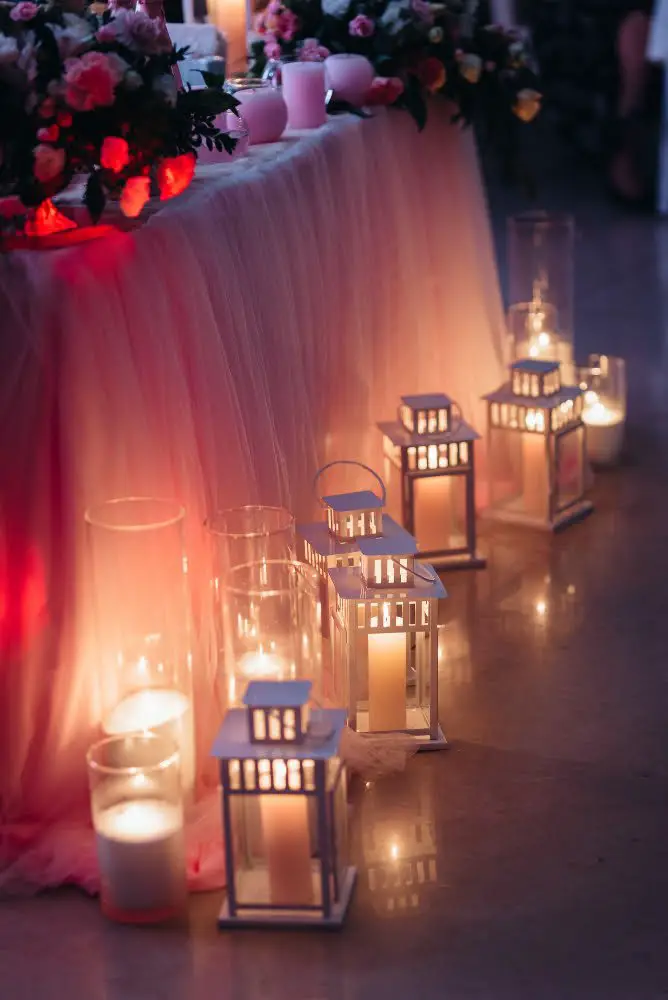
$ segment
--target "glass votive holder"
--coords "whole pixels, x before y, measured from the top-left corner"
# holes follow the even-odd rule
[[[125,923],[156,923],[174,918],[185,910],[187,895],[184,825],[179,753],[175,742],[150,732],[108,737],[94,744],[87,753],[92,818],[95,831],[100,877],[101,910],[110,919]]]
[[[205,525],[215,548],[217,566],[222,573],[236,566],[266,560],[293,558],[296,544],[295,519],[291,512],[283,506],[247,505],[217,511],[207,518]]]
[[[314,693],[319,696],[321,689],[322,644],[321,633],[321,591],[319,574],[311,567],[294,560],[267,560],[234,567],[229,573],[225,593],[229,633],[226,654],[229,704],[240,703],[250,680],[287,680],[302,679],[312,681]]]
[[[580,387],[585,391],[582,417],[587,429],[587,450],[589,461],[594,465],[601,466],[612,465],[618,462],[622,449],[625,429],[627,405],[626,366],[624,359],[605,355],[589,355],[587,366],[579,369],[578,375]]]

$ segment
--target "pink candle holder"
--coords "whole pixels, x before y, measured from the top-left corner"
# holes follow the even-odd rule
[[[351,53],[344,53],[330,56],[325,60],[325,68],[327,88],[333,90],[336,98],[347,102],[356,107],[363,105],[370,90],[375,76],[375,71],[370,61],[364,56]]]
[[[325,68],[323,63],[311,62],[287,62],[282,68],[283,97],[288,108],[288,124],[291,129],[311,129],[319,127],[326,122],[326,105]]]

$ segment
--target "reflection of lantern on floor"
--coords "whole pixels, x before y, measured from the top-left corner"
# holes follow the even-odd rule
[[[490,504],[487,515],[499,520],[552,530],[562,527],[590,513],[594,506],[584,498],[585,483],[586,433],[582,418],[582,390],[573,386],[562,386],[559,364],[554,362],[525,359],[510,365],[511,381],[484,397],[488,401]]]
[[[336,598],[337,616],[345,632],[348,665],[349,725],[361,732],[408,732],[427,746],[442,746],[446,743],[438,721],[438,645],[437,634],[438,600],[446,596],[445,589],[432,567],[426,564],[415,565],[416,542],[409,533],[385,516],[382,523],[384,534],[357,538],[361,561],[360,566],[343,566],[329,571]]]
[[[480,438],[477,432],[458,416],[453,416],[453,404],[445,394],[402,396],[398,421],[378,424],[384,438],[385,476],[391,493],[397,479],[401,495],[402,521],[407,530],[415,535],[421,554],[440,568],[483,567],[486,563],[476,552],[475,488],[474,475],[474,442]]]
[[[343,921],[352,894],[356,873],[347,863],[348,848],[345,768],[337,753],[346,715],[345,710],[307,710],[311,683],[297,681],[255,682],[248,685],[243,708],[229,710],[211,752],[219,759],[223,797],[223,826],[228,884],[227,895],[219,917],[219,926],[339,926]]]

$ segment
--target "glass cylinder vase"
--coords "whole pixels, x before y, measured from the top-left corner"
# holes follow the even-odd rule
[[[267,560],[234,567],[229,574],[225,594],[229,632],[227,672],[230,704],[238,704],[243,697],[248,683],[253,680],[282,680],[303,679],[312,681],[314,694],[320,697],[322,652],[321,633],[321,593],[318,574],[313,568],[296,561],[280,560]]]
[[[92,814],[100,873],[101,910],[111,919],[131,923],[153,923],[173,918],[184,911],[187,895],[183,812],[178,749],[174,741],[151,733],[109,737],[93,745],[87,755]]]
[[[103,731],[111,736],[149,730],[175,741],[180,753],[183,788],[187,796],[193,793],[196,776],[187,564],[183,541],[184,508],[175,501],[152,498],[126,498],[111,500],[87,511],[86,518],[92,566],[99,649],[98,653]]]
[[[574,222],[572,215],[537,211],[518,214],[509,218],[507,224],[510,316],[515,306],[533,321],[542,310],[545,314],[546,329],[537,331],[550,334],[550,342],[543,338],[542,353],[534,355],[543,359],[561,362],[564,384],[573,381],[574,329]],[[511,339],[511,354],[513,360],[532,355],[521,354],[520,346],[525,338],[520,328],[520,340],[516,340],[515,323],[511,322],[509,332]]]
[[[592,465],[603,466],[617,463],[621,454],[625,429],[627,404],[626,365],[624,359],[605,355],[590,355],[586,366],[579,369],[578,375],[580,386],[585,392],[582,418],[587,428],[587,455]]]

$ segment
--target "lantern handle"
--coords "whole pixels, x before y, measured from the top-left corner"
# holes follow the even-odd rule
[[[435,570],[429,575],[423,575],[419,573],[414,569],[401,564],[400,560],[394,557],[387,557],[401,569],[405,570],[416,578],[429,583],[435,582],[438,578],[438,576]]]
[[[319,504],[324,507],[323,498],[318,493],[317,487],[319,479],[326,471],[335,466],[344,465],[355,466],[364,470],[374,477],[380,486],[381,490],[381,505],[385,507],[387,496],[386,487],[382,479],[375,471],[365,464],[355,460],[344,460],[335,460],[326,464],[317,471],[314,477],[312,486]]]

